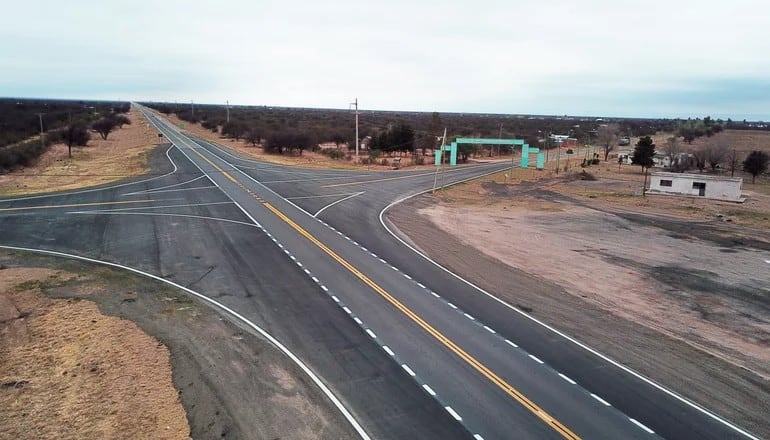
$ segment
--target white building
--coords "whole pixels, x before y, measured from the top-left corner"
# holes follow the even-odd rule
[[[653,194],[664,194],[681,195],[707,198],[711,199],[738,202],[742,202],[746,199],[741,197],[741,192],[743,179],[710,175],[656,172],[651,174],[651,180],[648,193]]]

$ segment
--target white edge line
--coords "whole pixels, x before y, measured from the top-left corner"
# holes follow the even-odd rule
[[[177,172],[178,168],[175,162],[170,157],[169,153],[171,149],[177,147],[172,141],[172,145],[166,150],[166,156],[173,166],[175,168],[170,172],[162,175],[133,182],[88,189],[69,192],[55,193],[43,194],[32,196],[14,198],[4,199],[0,199],[0,203],[7,202],[36,199],[50,197],[60,197],[99,191],[117,188],[144,183],[169,176]]]
[[[269,333],[234,310],[215,300],[181,285],[152,274],[133,268],[119,264],[66,253],[46,250],[0,245],[0,248],[40,253],[95,263],[129,271],[167,284],[182,290],[219,309],[231,315],[256,331],[282,352],[300,368],[316,385],[342,414],[362,439],[370,440],[370,437],[343,404],[313,371],[285,346]]]
[[[146,190],[127,193],[121,194],[121,196],[135,195],[154,192],[157,191],[184,185],[195,181],[205,177],[205,175],[202,175],[195,178],[179,183],[163,186]]]
[[[696,403],[661,385],[593,348],[587,345],[507,303],[494,295],[443,266],[412,246],[392,231],[387,225],[384,219],[385,212],[394,206],[410,199],[432,191],[428,189],[401,198],[391,203],[380,211],[379,218],[381,224],[387,232],[403,245],[435,266],[469,286],[473,288],[495,301],[554,333],[572,343],[616,367],[679,401],[752,440],[761,440],[742,428]],[[458,181],[444,186],[451,186],[487,176],[505,170],[497,170]]]
[[[258,225],[241,221],[222,218],[184,214],[160,213],[127,212],[117,212],[97,210],[91,211],[77,211],[67,212],[67,214],[90,215],[134,215],[157,216],[179,217],[226,222],[253,227],[259,227]]]
[[[629,418],[630,421],[641,428],[645,431],[650,434],[654,434],[654,431],[635,419],[633,418]]]
[[[452,408],[449,406],[445,406],[445,410],[456,420],[459,422],[460,421],[462,421],[462,417]]]
[[[346,200],[350,199],[359,195],[364,194],[363,190],[362,192],[355,193],[331,203],[323,207],[313,215],[312,216],[312,217],[317,218],[318,214],[319,215],[325,210],[333,206]]]
[[[603,399],[597,395],[593,393],[590,393],[591,397],[598,401],[604,405],[609,407],[611,404]]]

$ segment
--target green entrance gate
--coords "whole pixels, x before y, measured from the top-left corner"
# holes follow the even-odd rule
[[[435,153],[435,165],[440,165],[442,161],[442,156],[444,151],[450,151],[450,166],[455,166],[457,162],[457,145],[462,144],[506,145],[522,146],[521,168],[527,168],[529,163],[529,154],[537,154],[536,165],[537,169],[544,169],[544,153],[540,152],[538,148],[530,148],[528,144],[523,140],[517,139],[499,139],[477,138],[458,138],[450,144],[439,148]]]

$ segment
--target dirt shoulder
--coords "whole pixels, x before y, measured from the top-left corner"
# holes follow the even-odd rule
[[[0,251],[0,312],[3,342],[0,346],[0,438],[222,438],[353,438],[355,433],[315,386],[271,344],[237,327],[206,306],[165,285],[111,269],[41,256]]]
[[[0,196],[6,196],[41,193],[82,188],[108,183],[144,174],[149,170],[147,156],[158,142],[157,132],[140,112],[133,107],[127,115],[132,123],[110,133],[107,140],[102,140],[98,134],[93,133],[87,147],[73,147],[72,158],[68,157],[67,145],[55,144],[39,158],[35,165],[0,176]]]
[[[770,435],[765,416],[770,410],[770,307],[766,262],[770,251],[766,232],[743,227],[701,214],[694,219],[657,211],[641,213],[628,203],[619,206],[587,197],[574,198],[552,188],[565,182],[531,178],[529,170],[519,170],[512,180],[501,175],[462,185],[433,197],[424,195],[394,209],[388,217],[428,255],[511,304],[524,310],[651,378],[759,434]]]

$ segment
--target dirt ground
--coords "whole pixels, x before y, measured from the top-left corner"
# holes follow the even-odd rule
[[[172,382],[171,367],[168,349],[129,321],[101,314],[95,303],[78,299],[92,286],[85,284],[73,292],[73,299],[51,299],[42,293],[41,286],[53,286],[76,279],[78,275],[54,269],[16,267],[3,269],[0,279],[0,326],[2,341],[0,345],[0,431],[1,438],[125,438],[185,439],[190,436],[190,430],[185,413]]]
[[[512,177],[501,174],[455,187],[434,196],[425,195],[390,213],[391,220],[429,255],[516,306],[525,305],[533,314],[658,381],[758,433],[770,436],[766,416],[770,411],[770,236],[770,198],[761,187],[746,204],[710,203],[704,200],[633,196],[630,189],[619,189],[634,177],[630,170],[628,175],[600,175],[596,182],[562,177],[542,178],[545,173],[517,169]]]
[[[131,125],[125,125],[109,134],[107,140],[102,140],[97,133],[91,132],[91,139],[86,147],[73,147],[72,158],[69,159],[67,146],[63,144],[52,145],[48,151],[41,156],[35,165],[0,176],[0,196],[40,193],[62,190],[67,190],[108,183],[126,178],[143,174],[148,171],[146,154],[158,143],[157,131],[152,127],[148,127],[148,122],[140,112],[132,107],[127,116],[131,121]]]
[[[0,424],[0,438],[248,438],[353,438],[354,432],[335,409],[298,368],[269,343],[237,327],[206,306],[165,285],[111,269],[30,254],[0,251]]]

